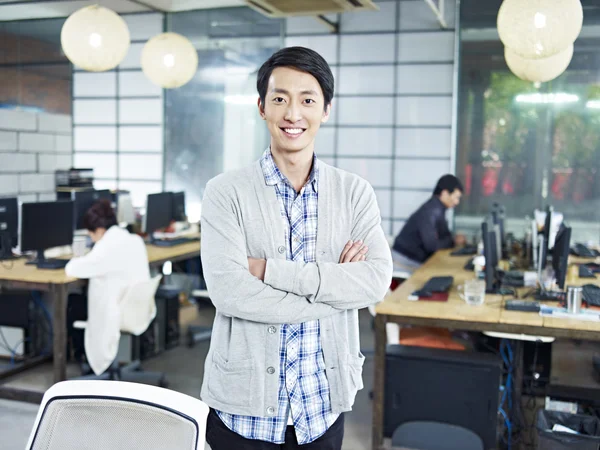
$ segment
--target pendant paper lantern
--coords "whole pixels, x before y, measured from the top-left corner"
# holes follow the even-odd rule
[[[111,10],[97,5],[81,8],[72,14],[65,22],[61,31],[61,45],[66,56],[74,65],[87,71],[98,72],[114,69],[125,57],[130,45],[130,34],[126,23],[120,16]]]
[[[552,80],[562,74],[568,66],[573,56],[573,45],[571,44],[563,51],[555,55],[541,59],[527,59],[522,57],[507,47],[505,49],[505,59],[509,68],[516,76],[525,81],[540,82],[544,82]]]
[[[185,37],[176,33],[169,32],[155,36],[146,43],[142,51],[141,60],[141,64],[144,74],[155,84],[164,88],[176,88],[185,84],[191,80],[196,72],[198,64],[198,59],[197,52],[192,43]]]
[[[500,38],[504,45],[523,57],[530,59],[545,58],[556,54],[564,50],[575,41],[581,31],[583,20],[583,12],[580,0],[504,0],[500,8],[497,19],[497,25]]]

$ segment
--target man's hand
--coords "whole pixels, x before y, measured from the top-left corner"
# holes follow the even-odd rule
[[[361,240],[354,242],[350,239],[344,248],[340,257],[339,263],[344,263],[365,261],[368,248]]]
[[[249,270],[251,274],[262,281],[264,281],[265,272],[266,268],[266,260],[262,259],[248,258]]]
[[[465,235],[459,234],[457,234],[454,238],[455,245],[458,246],[464,246],[467,244],[467,240]]]

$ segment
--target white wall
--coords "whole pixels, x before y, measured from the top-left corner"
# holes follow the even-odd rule
[[[8,197],[17,196],[22,202],[32,202],[56,199],[54,173],[56,169],[69,169],[72,164],[71,116],[58,114],[37,113],[13,110],[0,110],[0,197]]]
[[[450,28],[442,31],[434,15],[423,0],[378,1],[379,11],[344,14],[340,16],[340,35],[328,33],[324,26],[312,18],[287,18],[286,46],[300,45],[312,48],[320,53],[332,67],[336,81],[333,116],[317,137],[316,153],[325,161],[363,176],[374,186],[381,211],[384,230],[389,234],[396,234],[413,211],[430,196],[436,181],[441,175],[454,171],[452,154],[455,33],[455,1],[446,1],[446,20]]]
[[[95,187],[101,189],[130,189],[135,206],[144,206],[147,193],[161,192],[163,182],[163,153],[164,149],[163,132],[163,90],[149,81],[142,72],[140,62],[141,51],[147,40],[163,31],[163,15],[156,13],[123,16],[128,25],[132,43],[128,54],[125,59],[115,70],[99,73],[75,70],[73,84],[73,114],[74,164],[78,167],[90,167],[94,169]]]

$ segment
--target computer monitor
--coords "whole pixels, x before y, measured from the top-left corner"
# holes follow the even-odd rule
[[[0,199],[0,260],[12,258],[12,248],[17,247],[18,243],[18,202],[17,198],[7,198],[5,199]]]
[[[99,200],[100,199],[107,200],[112,203],[113,201],[113,195],[111,191],[107,189],[103,189],[105,190],[95,190],[96,194]]]
[[[572,231],[571,227],[562,227],[557,235],[552,256],[552,266],[554,271],[556,282],[559,288],[563,291],[564,287],[568,268],[568,259],[570,251],[570,243]]]
[[[44,255],[44,250],[55,247],[70,245],[73,243],[74,201],[58,201],[56,202],[24,203],[22,206],[21,217],[21,249],[23,252],[30,251],[37,251],[37,259],[34,263],[39,267],[45,265],[46,261]]]
[[[498,261],[496,251],[496,240],[495,233],[489,230],[490,227],[488,221],[482,221],[482,238],[484,250],[485,264],[485,271],[486,293],[493,293],[497,290],[496,275],[496,269]]]
[[[541,259],[539,263],[542,269],[546,268],[549,249],[550,247],[549,243],[550,241],[552,218],[552,214],[553,210],[549,205],[546,210],[546,214],[544,226],[543,231],[543,237],[544,237],[542,250],[541,251]]]
[[[112,195],[109,190],[88,190],[84,191],[72,192],[72,199],[74,202],[74,230],[83,230],[84,228],[83,219],[86,213],[97,201],[106,199],[111,202]]]
[[[187,218],[185,208],[185,192],[177,192],[172,194],[173,196],[173,220],[179,222],[183,222],[187,221]]]
[[[171,222],[173,213],[173,196],[171,192],[165,192],[161,193],[147,195],[147,201],[144,231],[152,238],[152,234],[156,231],[160,230],[169,226]]]

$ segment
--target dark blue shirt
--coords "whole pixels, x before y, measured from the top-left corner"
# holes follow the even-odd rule
[[[446,220],[445,213],[447,209],[437,196],[433,196],[416,211],[410,217],[395,240],[393,248],[398,252],[408,258],[418,262],[424,262],[434,253],[438,250],[450,248],[454,246],[454,241]]]

